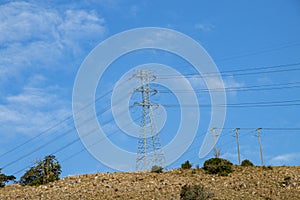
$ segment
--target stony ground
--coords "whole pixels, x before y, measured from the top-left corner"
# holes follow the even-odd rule
[[[59,200],[68,199],[166,199],[180,199],[180,193],[182,186],[187,185],[200,184],[204,185],[207,190],[213,194],[212,199],[277,199],[300,200],[300,167],[273,167],[273,169],[258,167],[235,167],[233,173],[226,177],[206,174],[202,169],[180,170],[173,170],[159,174],[147,172],[131,173],[101,173],[68,177],[62,179],[54,183],[36,187],[13,185],[9,185],[4,188],[0,189],[0,199],[61,199]]]

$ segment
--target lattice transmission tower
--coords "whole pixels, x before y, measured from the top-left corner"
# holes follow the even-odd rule
[[[136,170],[150,170],[154,166],[160,166],[166,169],[166,161],[164,153],[160,139],[159,133],[157,133],[157,129],[153,112],[153,107],[157,107],[160,105],[150,102],[150,96],[155,94],[158,92],[150,88],[150,82],[155,80],[156,76],[152,75],[152,71],[148,70],[138,70],[136,75],[132,77],[140,79],[141,85],[140,87],[135,89],[134,92],[141,93],[142,101],[134,104],[136,106],[141,106],[142,112],[142,116],[140,124],[140,131],[138,141],[138,146],[136,162]]]

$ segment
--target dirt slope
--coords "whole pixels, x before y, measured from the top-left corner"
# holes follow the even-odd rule
[[[36,187],[13,185],[9,185],[4,188],[0,189],[0,199],[61,199],[123,199],[180,199],[180,195],[181,187],[186,184],[202,184],[215,196],[211,199],[279,199],[300,200],[300,167],[273,167],[272,170],[259,167],[235,167],[233,173],[226,177],[205,174],[202,169],[196,170],[173,170],[159,174],[147,172],[131,173],[101,173],[68,177],[62,179],[54,183]]]

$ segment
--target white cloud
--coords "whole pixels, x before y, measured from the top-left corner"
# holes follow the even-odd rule
[[[38,85],[43,84],[44,78],[41,76],[34,76],[31,81],[29,81],[30,84],[25,86],[21,92],[17,95],[11,96],[6,97],[5,102],[0,107],[0,123],[3,125],[0,127],[0,131],[4,137],[7,134],[36,134],[42,131],[65,118],[67,116],[71,114],[69,103],[60,99],[59,94],[61,93],[60,88],[56,87],[46,87],[40,88],[35,86]],[[60,127],[61,128],[67,125],[66,124],[62,124]]]
[[[221,91],[222,88],[230,88],[243,87],[244,85],[245,84],[237,81],[232,77],[221,78],[221,79],[214,76],[207,76],[206,79],[209,84],[210,91],[212,92],[216,91],[217,92]],[[204,79],[199,78],[198,74],[193,77],[189,77],[189,80],[192,86],[196,89],[203,89],[207,88],[206,84],[204,80]],[[236,92],[234,88],[233,90],[227,89],[226,92],[227,94],[236,95],[237,92]]]
[[[87,1],[92,5],[96,5],[107,8],[112,9],[120,9],[120,5],[123,3],[125,3],[124,1],[118,0],[89,0],[91,1]]]
[[[225,88],[233,88],[231,89],[226,89],[227,94],[229,94],[235,96],[237,93],[236,88],[240,87],[244,87],[245,85],[244,83],[236,81],[233,77],[227,77],[225,80],[224,78]]]
[[[64,14],[64,19],[62,23],[57,27],[57,30],[61,37],[62,42],[67,45],[74,47],[74,44],[78,44],[81,41],[88,42],[96,40],[101,37],[102,37],[106,29],[102,26],[105,22],[103,18],[99,18],[94,12],[88,13],[85,11],[81,10],[77,11],[71,10],[67,10]]]
[[[300,159],[300,153],[290,153],[288,154],[284,154],[273,157],[270,161],[270,164],[273,165],[288,165],[292,163],[295,163],[296,159],[298,162]]]
[[[130,7],[130,14],[133,16],[137,16],[137,15],[139,11],[139,10],[138,6],[134,5]]]
[[[94,11],[78,10],[70,10],[60,11],[54,8],[45,8],[32,3],[24,2],[19,2],[12,2],[0,5],[0,52],[1,56],[0,61],[0,80],[3,81],[5,76],[16,76],[16,71],[21,71],[30,68],[56,68],[63,69],[63,62],[79,57],[86,45],[94,45],[99,42],[106,30],[104,23],[104,19],[100,17]]]
[[[13,1],[0,5],[0,95],[0,121],[1,125],[0,130],[1,136],[7,136],[7,134],[33,134],[48,128],[53,124],[63,119],[64,116],[71,114],[70,107],[71,109],[70,100],[63,100],[65,95],[62,89],[61,83],[53,83],[50,77],[63,71],[69,70],[68,67],[74,63],[76,59],[83,59],[85,50],[94,46],[102,39],[106,29],[104,25],[105,21],[95,12],[90,10],[72,9],[75,7],[64,7],[68,9],[64,10],[55,7],[43,6],[33,1],[31,3],[27,1]]]
[[[0,43],[4,44],[11,42],[22,42],[40,40],[55,41],[61,39],[86,39],[86,36],[90,36],[95,32],[98,37],[103,35],[105,29],[103,25],[104,23],[104,19],[97,16],[96,12],[90,11],[88,12],[84,10],[67,10],[61,13],[54,9],[45,9],[34,4],[23,2],[14,2],[6,4],[0,6],[1,13],[0,16],[0,29],[2,34],[0,36]]]
[[[233,153],[229,152],[228,151],[223,154],[222,152],[222,148],[220,151],[221,155],[221,157],[222,157],[229,160],[234,162],[235,163],[236,162],[238,157],[237,153]]]
[[[215,27],[213,24],[209,23],[197,23],[196,25],[195,23],[195,28],[204,32],[208,32],[213,30]]]
[[[54,99],[53,95],[49,96],[50,95],[44,96],[45,91],[39,88],[34,88],[28,87],[30,88],[24,88],[24,90],[22,93],[15,96],[11,96],[7,97],[7,101],[10,103],[17,104],[20,106],[27,106],[36,107],[40,107],[50,102],[49,101],[49,100]]]
[[[0,29],[2,34],[0,36],[0,43],[5,44],[11,42],[23,42],[33,40],[43,40],[48,39],[53,36],[49,32],[52,25],[59,23],[60,19],[55,12],[50,12],[35,6],[32,4],[24,2],[13,2],[11,3],[5,4],[0,7],[1,12],[0,16],[1,20],[0,25]]]

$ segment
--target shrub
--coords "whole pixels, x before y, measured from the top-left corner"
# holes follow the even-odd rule
[[[247,160],[243,160],[241,164],[241,166],[254,166],[252,162],[250,160],[246,159]]]
[[[161,166],[154,165],[153,167],[152,165],[151,172],[158,173],[162,173],[163,169]]]
[[[183,200],[205,200],[210,198],[213,197],[213,194],[207,191],[206,190],[203,185],[194,185],[192,186],[184,185],[181,190],[180,195],[180,199]]]
[[[286,187],[290,185],[291,183],[291,177],[290,176],[286,176],[285,178],[284,176],[284,181],[280,182],[278,182],[279,184],[279,186],[284,187]]]
[[[14,181],[16,178],[14,176],[10,175],[8,176],[2,173],[1,172],[2,169],[0,167],[0,188],[5,186],[6,183],[10,181]]]
[[[291,177],[290,176],[286,176],[285,178],[284,176],[284,180],[283,183],[287,186],[291,184]]]
[[[271,166],[263,166],[261,167],[265,170],[273,170],[273,167]]]
[[[212,158],[208,160],[207,159],[204,163],[204,167],[203,168],[207,173],[212,174],[217,174],[222,176],[226,176],[233,171],[232,168],[232,163],[229,161],[225,159],[219,158]]]
[[[56,159],[54,155],[48,155],[43,160],[36,163],[36,166],[31,167],[20,179],[20,184],[25,185],[36,186],[54,181],[59,180],[59,176],[61,173],[61,167],[59,163]]]
[[[192,164],[187,160],[185,163],[181,164],[181,169],[191,169],[192,168]]]

